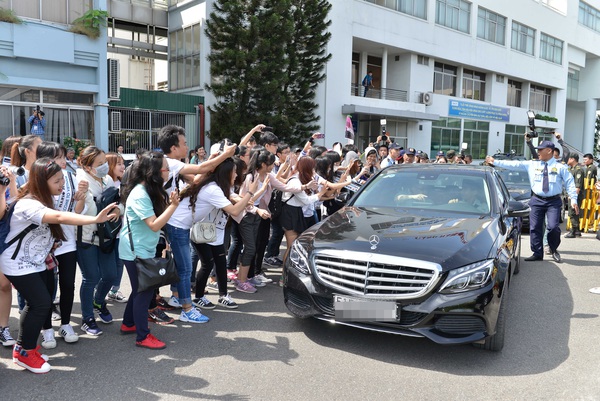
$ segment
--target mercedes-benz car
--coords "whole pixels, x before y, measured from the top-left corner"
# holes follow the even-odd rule
[[[507,187],[512,198],[523,203],[528,207],[531,196],[531,186],[528,173],[526,171],[516,170],[509,170],[501,168],[496,168]],[[529,230],[529,215],[523,217],[523,230]]]
[[[522,217],[529,213],[528,206],[512,199],[497,171],[485,166],[415,164],[394,166],[384,169],[368,181],[342,209],[300,235],[292,245],[284,266],[284,302],[291,314],[300,318],[314,317],[325,321],[377,331],[427,338],[439,344],[474,343],[486,349],[498,351],[503,348],[509,287],[512,276],[518,272],[520,263]]]

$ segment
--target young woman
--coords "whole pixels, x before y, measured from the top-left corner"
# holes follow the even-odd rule
[[[19,143],[14,143],[11,152],[11,165],[24,168],[22,175],[17,174],[16,181],[18,189],[19,188],[26,184],[28,179],[30,169],[36,159],[36,153],[37,147],[42,141],[40,137],[36,135],[28,135],[23,137]]]
[[[256,179],[248,184],[246,192],[234,205],[230,200],[231,190],[236,178],[236,168],[232,159],[225,159],[210,175],[186,188],[181,193],[181,198],[189,197],[195,221],[212,221],[216,223],[217,237],[214,242],[205,244],[194,244],[201,261],[201,268],[197,275],[196,284],[195,302],[200,308],[211,309],[215,307],[205,296],[204,291],[210,273],[214,265],[216,272],[219,291],[218,304],[230,309],[237,308],[237,304],[232,300],[227,291],[227,277],[226,252],[223,244],[225,227],[229,215],[234,216],[240,215],[249,202],[260,193],[264,191],[265,183],[257,193],[260,180]]]
[[[148,325],[148,306],[155,293],[154,289],[138,292],[137,268],[134,261],[136,257],[145,259],[155,257],[161,229],[169,220],[177,208],[179,202],[178,193],[174,190],[169,198],[163,187],[165,181],[169,176],[169,170],[167,161],[160,152],[152,152],[141,155],[133,164],[128,178],[122,189],[120,201],[125,202],[125,221],[120,234],[119,249],[119,254],[125,265],[131,284],[132,292],[127,302],[121,327],[122,334],[137,333],[136,346],[153,349],[164,349],[167,345],[151,334]],[[133,241],[133,252],[130,241],[130,237]]]
[[[255,257],[259,256],[261,260],[268,241],[270,224],[270,213],[268,209],[268,203],[272,191],[269,185],[270,178],[269,174],[274,167],[275,155],[266,150],[254,151],[251,157],[247,175],[240,191],[241,197],[246,194],[250,185],[256,181],[262,185],[259,191],[251,197],[252,205],[246,208],[242,214],[233,217],[239,224],[239,229],[243,242],[244,248],[241,259],[241,263],[238,273],[238,279],[236,290],[248,293],[256,293],[256,286],[262,286],[267,285],[260,279],[247,280],[262,272],[258,271],[249,272],[252,264],[256,265]],[[267,191],[269,195],[265,198]]]
[[[120,153],[112,152],[108,152],[106,155],[106,159],[108,163],[109,170],[108,175],[112,178],[116,188],[120,188],[122,179],[125,169],[124,159]],[[127,302],[127,298],[119,291],[123,272],[123,261],[119,258],[118,247],[118,238],[115,247],[115,262],[117,266],[117,274],[112,286],[107,296],[107,300],[123,303]]]
[[[81,227],[81,243],[78,232],[77,255],[78,263],[81,269],[83,278],[80,290],[80,296],[83,322],[81,328],[86,333],[95,336],[102,334],[102,330],[97,326],[94,316],[94,310],[96,310],[101,321],[108,324],[113,320],[110,312],[107,308],[105,299],[117,276],[117,266],[115,260],[114,250],[108,253],[102,252],[99,246],[99,239],[97,233],[97,226],[93,224]],[[85,202],[86,208],[85,215],[96,215],[97,209],[94,198],[99,199],[105,189],[115,185],[112,179],[108,174],[108,165],[104,151],[94,146],[87,146],[81,153],[78,159],[78,163],[80,167],[77,171],[77,179],[78,183],[88,182],[88,189]],[[115,210],[114,221],[120,217],[120,210]]]
[[[309,157],[303,157],[298,160],[296,172],[292,175],[288,181],[288,185],[292,185],[301,189],[301,192],[293,193],[289,192],[285,192],[282,197],[283,205],[280,220],[286,239],[287,248],[283,260],[285,261],[289,253],[290,247],[294,240],[311,225],[315,223],[314,218],[314,210],[312,206],[317,201],[322,198],[328,189],[328,185],[323,185],[320,191],[315,194],[308,188],[309,183],[312,182],[315,175],[315,160]]]
[[[16,364],[36,373],[46,373],[52,368],[36,348],[37,339],[43,326],[52,324],[50,319],[52,288],[54,284],[54,273],[47,269],[45,260],[57,241],[66,240],[60,224],[77,225],[99,223],[115,217],[111,212],[117,205],[109,205],[96,216],[84,216],[68,212],[61,212],[53,209],[54,203],[52,196],[61,196],[64,185],[64,175],[60,166],[51,159],[45,158],[38,160],[30,166],[30,174],[28,184],[17,199],[10,223],[10,232],[5,240],[10,241],[29,227],[33,227],[25,236],[22,241],[16,241],[0,255],[0,267],[5,275],[26,301],[26,306],[21,314],[19,336],[13,351],[13,359]],[[6,200],[0,196],[0,218],[4,215],[6,208]]]
[[[74,296],[77,258],[76,247],[75,227],[71,225],[60,225],[65,237],[61,246],[53,251],[61,268],[58,277],[58,282],[60,290],[60,312],[61,325],[58,334],[68,343],[77,342],[79,338],[70,324]],[[42,142],[37,148],[36,155],[37,159],[48,158],[56,162],[62,169],[64,181],[63,190],[59,195],[53,196],[54,208],[59,211],[73,212],[79,214],[84,210],[87,187],[85,183],[76,184],[76,179],[74,175],[66,170],[66,148],[54,142]],[[56,347],[56,343],[52,326],[44,325],[42,333],[43,337],[42,346],[47,349]]]

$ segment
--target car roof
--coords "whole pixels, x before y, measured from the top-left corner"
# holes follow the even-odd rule
[[[385,170],[392,169],[410,169],[425,170],[448,171],[452,171],[459,170],[462,172],[473,172],[490,173],[495,170],[493,167],[485,165],[478,165],[452,164],[444,163],[440,164],[432,163],[413,163],[405,165],[406,164],[394,165],[386,168]]]

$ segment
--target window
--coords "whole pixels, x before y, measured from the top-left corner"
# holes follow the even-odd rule
[[[465,33],[470,33],[470,17],[471,3],[461,0],[437,0],[436,7],[436,23]]]
[[[475,159],[484,159],[488,153],[489,125],[489,122],[469,120],[464,120],[463,142],[467,142],[468,146],[466,153],[470,153]]]
[[[51,1],[33,0],[12,0],[12,9],[18,16],[63,24],[71,24],[76,19],[82,16],[84,13],[93,8],[93,0],[55,0]]]
[[[540,40],[540,58],[558,64],[562,64],[562,57],[563,41],[550,36],[543,33],[541,33]]]
[[[427,19],[426,7],[427,5],[427,0],[365,0],[368,2],[392,9],[415,17],[423,19]]]
[[[578,19],[579,23],[600,33],[600,11],[580,0],[579,5],[579,12]]]
[[[479,72],[466,69],[463,72],[463,80],[462,97],[464,98],[483,101],[485,100],[485,86],[486,74]]]
[[[169,45],[170,49],[169,54],[169,85],[172,90],[195,87],[200,87],[200,33],[201,31],[199,23],[185,28],[169,33]]]
[[[519,23],[513,21],[512,26],[511,48],[518,51],[528,54],[533,55],[534,53],[535,30]]]
[[[506,18],[500,15],[483,8],[479,7],[478,12],[478,19],[477,36],[480,38],[503,45],[505,44]]]
[[[434,69],[434,93],[442,94],[450,96],[456,96],[457,71],[457,67],[436,62]]]
[[[551,93],[551,89],[540,86],[534,85],[532,83],[530,90],[529,108],[533,110],[543,111],[546,112],[550,112]]]
[[[522,83],[520,82],[509,79],[508,81],[507,96],[507,105],[515,107],[521,107],[522,87]]]
[[[578,100],[579,78],[580,74],[580,70],[569,69],[567,85],[567,100]]]
[[[523,126],[513,125],[507,124],[505,127],[504,150],[504,153],[508,154],[514,151],[515,154],[520,155],[524,155],[525,145],[525,141],[524,134],[529,131],[529,127]]]
[[[453,149],[455,150],[460,148],[460,131],[461,121],[460,119],[446,118],[440,118],[439,120],[432,123],[431,150],[430,154],[433,158],[439,151],[447,151]]]

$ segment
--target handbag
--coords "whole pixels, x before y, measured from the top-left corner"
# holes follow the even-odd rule
[[[194,223],[191,229],[190,234],[190,240],[196,244],[209,243],[215,242],[217,238],[216,225],[216,221],[218,214],[218,210],[212,222],[204,222],[202,221]]]
[[[151,289],[155,289],[167,285],[175,284],[180,281],[172,255],[170,251],[165,251],[165,258],[160,257],[148,258],[140,258],[135,255],[131,231],[128,217],[127,216],[128,235],[132,252],[135,257],[134,261],[137,269],[138,289],[138,293]]]

